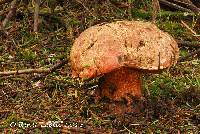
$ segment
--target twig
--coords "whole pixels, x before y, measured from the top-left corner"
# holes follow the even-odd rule
[[[192,42],[188,41],[176,40],[176,42],[177,42],[179,46],[193,47],[200,47],[200,42]]]
[[[123,125],[125,129],[126,130],[130,133],[128,134],[134,134],[134,132],[133,132],[127,128],[127,127]]]
[[[160,8],[159,1],[157,0],[152,0],[152,9],[153,7],[152,16],[152,22],[155,23],[157,15],[160,10]]]
[[[182,0],[184,1],[176,0],[172,0],[178,4],[182,4],[188,8],[196,14],[198,14],[200,11],[200,9],[195,6],[190,0]]]
[[[33,31],[36,32],[38,32],[39,18],[39,10],[40,0],[35,0],[35,5],[34,18],[34,27]]]
[[[0,72],[0,76],[17,75],[20,74],[37,73],[47,73],[51,70],[47,69],[43,68],[45,69],[39,68],[37,69],[30,69],[18,70],[14,71]]]
[[[184,26],[193,34],[193,37],[194,35],[198,40],[200,40],[200,37],[198,36],[195,36],[195,35],[197,35],[197,33],[192,29],[183,21],[181,19],[181,22],[183,25]]]
[[[183,21],[181,19],[181,23],[193,34],[196,35],[197,33],[192,29]]]
[[[193,12],[195,13],[197,17],[196,22],[198,24],[200,24],[200,9],[189,0],[173,0],[169,2],[170,1],[164,0],[159,0],[160,2],[161,3],[169,6],[179,10],[189,12]]]
[[[159,0],[159,2],[166,5],[174,8],[185,12],[192,12],[192,11],[188,9],[173,3],[166,0]]]
[[[15,13],[17,8],[17,4],[18,0],[13,0],[11,3],[11,5],[10,10],[6,16],[7,17],[3,20],[2,24],[2,28],[4,28],[8,22],[12,17]]]
[[[64,60],[59,62],[53,66],[49,68],[45,68],[31,69],[18,70],[12,71],[0,72],[0,76],[16,75],[20,74],[24,74],[37,73],[43,73],[48,74],[52,72],[61,67],[68,62],[68,60]]]
[[[127,6],[128,14],[128,18],[131,19],[132,19],[132,3],[133,1],[132,0],[128,0],[128,8]]]

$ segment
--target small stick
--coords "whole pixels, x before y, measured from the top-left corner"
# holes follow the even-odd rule
[[[185,6],[196,14],[198,15],[200,10],[200,9],[193,4],[190,0],[184,0],[182,1],[178,0],[174,0],[172,1],[177,2],[178,5],[179,3],[185,5]]]
[[[156,18],[159,11],[160,11],[160,7],[159,2],[158,0],[152,0],[152,9],[153,7],[152,16],[152,22],[155,23],[156,22]]]
[[[176,41],[181,48],[181,46],[192,47],[200,47],[200,42],[192,42],[188,41],[176,40]]]
[[[178,5],[173,3],[166,0],[159,0],[159,2],[166,5],[177,9],[181,11],[188,12],[193,12],[191,10]]]
[[[37,73],[47,73],[51,70],[44,68],[45,69],[39,68],[37,69],[28,69],[20,70],[10,71],[4,72],[0,72],[0,76],[17,75],[20,74]]]
[[[39,10],[40,0],[35,0],[35,5],[34,18],[34,26],[33,30],[34,32],[38,32],[39,18]]]
[[[181,19],[181,23],[193,34],[196,35],[197,33],[192,29],[183,21]]]
[[[37,73],[43,73],[48,74],[52,72],[61,67],[68,62],[68,60],[64,60],[59,62],[53,66],[49,68],[45,68],[31,69],[18,70],[12,71],[0,72],[0,76],[16,75],[20,74],[24,74]]]
[[[193,37],[194,35],[198,40],[200,40],[200,37],[198,36],[195,36],[195,35],[197,35],[197,33],[192,29],[183,21],[181,19],[181,22],[183,25],[184,26],[193,34]]]

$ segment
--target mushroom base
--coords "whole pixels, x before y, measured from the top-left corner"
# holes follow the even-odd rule
[[[100,85],[99,83],[100,89],[98,93],[98,97],[102,98],[105,97],[109,99],[110,101],[115,102],[110,105],[110,106],[115,109],[114,111],[118,113],[131,112],[139,111],[141,108],[142,107],[140,103],[141,97],[142,99],[141,86],[140,74],[139,70],[136,70],[124,67],[124,68],[119,69],[111,72],[107,74],[100,79]]]

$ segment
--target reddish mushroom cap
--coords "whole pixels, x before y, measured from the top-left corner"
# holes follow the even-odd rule
[[[163,69],[169,67],[173,65],[177,62],[179,55],[179,51],[178,46],[175,40],[168,34],[160,30],[153,24],[148,22],[134,21],[119,21],[111,23],[101,25],[101,24],[93,26],[87,29],[83,32],[80,35],[75,41],[72,47],[70,55],[70,59],[72,68],[72,73],[74,77],[89,78],[104,74],[112,71],[112,70],[120,68],[125,66],[126,67],[149,70],[156,70]]]

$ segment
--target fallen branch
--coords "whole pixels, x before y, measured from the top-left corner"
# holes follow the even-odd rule
[[[177,2],[177,4],[181,4],[185,6],[196,14],[198,15],[200,11],[200,9],[193,4],[190,0],[185,0],[181,1],[177,0],[172,0],[175,2]]]
[[[43,73],[47,74],[46,75],[52,72],[61,67],[69,61],[67,60],[63,60],[59,62],[53,66],[49,68],[44,68],[32,69],[28,69],[20,70],[10,71],[0,72],[0,77],[3,76],[14,75],[25,74],[36,73],[40,73],[38,74]]]
[[[35,73],[47,73],[51,70],[47,69],[44,69],[40,68],[38,69],[30,69],[18,70],[14,71],[0,72],[0,76],[14,75],[22,74]]]
[[[180,47],[183,46],[190,47],[194,47],[192,48],[196,47],[200,47],[200,42],[192,42],[188,41],[176,40],[176,41]]]
[[[199,24],[200,24],[200,9],[194,4],[189,0],[173,0],[169,2],[168,0],[159,0],[159,2],[170,7],[177,9],[181,11],[188,12],[192,12],[196,14],[197,18],[196,23]]]
[[[193,12],[191,10],[178,5],[174,3],[170,2],[166,0],[159,0],[159,2],[170,7],[177,9],[181,11],[188,12]]]

